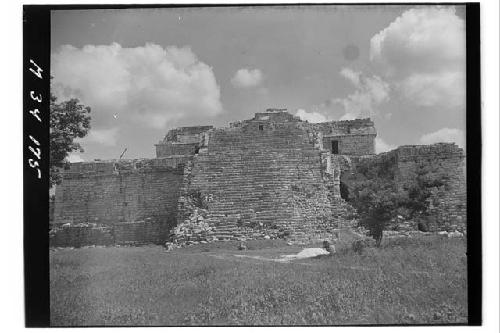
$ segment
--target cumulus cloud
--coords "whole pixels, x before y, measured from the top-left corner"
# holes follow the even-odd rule
[[[376,139],[375,137],[375,151],[378,155],[378,153],[386,152],[392,150],[396,148],[396,146],[391,144],[386,143],[383,139],[377,137]]]
[[[301,120],[310,122],[311,123],[316,123],[328,121],[327,117],[322,114],[318,112],[307,112],[306,110],[302,109],[298,109],[294,116],[299,116]]]
[[[71,163],[75,163],[82,162],[85,160],[78,154],[74,153],[70,153],[67,157],[66,159]]]
[[[433,73],[415,73],[404,79],[401,83],[399,88],[403,95],[414,103],[421,106],[430,107],[436,106],[443,107],[460,107],[465,105],[465,72],[455,71],[457,72],[443,72],[439,74]]]
[[[392,99],[401,100],[412,105],[408,109],[413,111],[415,106],[441,110],[462,110],[465,106],[465,25],[463,19],[456,15],[454,6],[430,6],[407,10],[387,27],[374,35],[370,41],[370,75],[350,68],[343,68],[340,72],[341,77],[345,79],[356,89],[345,97],[332,98],[321,104],[314,106],[313,109],[342,120],[366,117],[380,116],[384,119],[390,119],[392,114],[384,112],[381,106]]]
[[[54,94],[61,99],[75,97],[92,107],[92,128],[100,127],[93,132],[93,140],[100,141],[113,142],[113,132],[109,129],[115,124],[113,115],[119,115],[120,121],[137,122],[153,128],[164,128],[167,122],[174,122],[180,119],[202,115],[215,116],[223,111],[220,99],[220,90],[211,67],[199,60],[189,47],[181,47],[169,46],[165,48],[155,44],[148,44],[140,47],[126,48],[116,43],[109,45],[87,45],[82,48],[76,48],[70,45],[65,45],[52,54],[51,63]]]
[[[353,120],[357,118],[358,118],[358,114],[350,113],[348,112],[346,113],[339,118],[339,120]]]
[[[370,41],[370,56],[369,73],[351,68],[342,68],[338,74],[353,86],[354,91],[342,97],[329,98],[326,102],[311,107],[312,112],[299,115],[303,119],[332,119],[347,120],[378,116],[379,120],[390,121],[393,117],[394,105],[384,104],[393,100],[400,105],[408,105],[399,112],[414,112],[422,108],[449,116],[465,110],[465,27],[464,20],[456,15],[454,6],[429,6],[407,10],[387,27],[374,35]],[[427,143],[440,141],[453,141],[463,147],[465,142],[463,132],[457,129],[445,129],[422,136],[419,143]],[[381,139],[376,138],[376,149],[378,153],[397,148]],[[431,123],[435,120],[443,118],[429,116],[421,121]]]
[[[463,65],[463,61],[465,57],[465,25],[463,20],[457,16],[454,6],[431,6],[411,9],[406,11],[388,26],[373,37],[370,42],[370,60],[385,66],[387,71],[391,74],[404,74],[417,71],[430,72],[436,70],[441,70],[443,66],[450,68]]]
[[[87,142],[96,143],[107,146],[115,146],[117,142],[118,130],[117,126],[112,128],[104,129],[91,129],[86,137],[79,140],[83,143]]]
[[[390,88],[389,84],[376,75],[368,76],[359,71],[356,71],[349,68],[343,68],[340,72],[341,76],[348,80],[356,89],[353,93],[343,98],[333,98],[330,103],[339,105],[344,113],[339,119],[344,120],[353,119],[363,117],[369,117],[377,113],[377,108],[380,104],[389,100],[389,96]]]
[[[231,80],[232,85],[239,88],[248,88],[255,87],[261,84],[263,80],[263,76],[262,72],[258,69],[250,69],[242,68],[236,72]]]
[[[423,135],[420,139],[420,144],[430,144],[444,142],[450,143],[454,143],[463,148],[465,148],[465,135],[463,131],[458,129],[443,128],[437,131]]]
[[[355,71],[349,68],[343,68],[340,72],[341,76],[342,76],[348,80],[355,86],[359,86],[360,82],[360,80],[361,72]]]
[[[451,107],[455,108],[465,105],[465,22],[457,15],[453,6],[433,6],[411,9],[406,11],[386,28],[374,36],[370,42],[370,59],[377,70],[388,80],[395,85],[402,96],[417,105],[429,107],[435,106],[444,108]]]

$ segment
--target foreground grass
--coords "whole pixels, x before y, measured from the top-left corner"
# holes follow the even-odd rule
[[[424,237],[419,239],[387,240],[381,249],[370,248],[362,255],[346,251],[327,257],[297,261],[287,264],[233,256],[239,254],[274,257],[282,253],[298,252],[299,247],[287,247],[276,241],[249,246],[249,251],[235,251],[235,244],[227,243],[180,249],[167,253],[160,247],[118,248],[88,248],[51,251],[51,324],[57,326],[116,325],[325,325],[467,323],[467,298],[465,239],[439,239],[435,237]]]

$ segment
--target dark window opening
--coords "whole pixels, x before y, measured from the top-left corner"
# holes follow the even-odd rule
[[[345,183],[341,182],[340,183],[340,195],[342,199],[347,200],[349,199],[349,190]]]
[[[332,145],[331,150],[333,154],[338,154],[339,152],[339,142],[337,141],[332,141]]]
[[[264,127],[263,125],[259,125],[259,130],[262,131],[263,131]]]
[[[194,154],[198,154],[200,149],[199,147],[196,147],[194,152],[196,153]]]

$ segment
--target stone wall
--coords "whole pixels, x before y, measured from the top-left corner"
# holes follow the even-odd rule
[[[466,190],[465,157],[463,150],[454,144],[448,143],[440,143],[432,145],[420,145],[402,146],[389,152],[369,157],[350,157],[351,168],[342,168],[342,180],[349,187],[349,175],[357,173],[357,163],[362,159],[368,159],[379,166],[384,165],[381,169],[387,171],[387,181],[393,181],[398,189],[406,191],[413,185],[420,170],[426,171],[426,180],[429,184],[436,183],[431,189],[432,194],[429,200],[429,231],[465,229],[466,225]],[[415,229],[418,221],[413,221]]]
[[[253,119],[232,123],[229,128],[215,129],[210,126],[184,127],[171,130],[156,147],[159,159],[149,160],[144,167],[136,165],[136,161],[77,164],[65,173],[65,178],[56,199],[61,204],[55,210],[57,224],[93,223],[112,226],[113,243],[136,242],[143,238],[155,243],[155,233],[160,233],[163,239],[171,229],[172,238],[182,243],[202,239],[206,240],[272,237],[298,238],[319,235],[326,237],[334,229],[345,226],[345,217],[351,214],[352,209],[340,196],[340,159],[323,147],[323,132],[340,140],[342,152],[354,153],[358,151],[369,154],[375,133],[371,120],[363,120],[314,124],[307,123],[281,109],[269,109],[254,115]],[[161,224],[160,228],[129,223],[148,219]]]
[[[150,159],[76,163],[63,173],[63,183],[57,187],[51,244],[95,245],[161,243],[167,238],[182,243],[231,239],[281,237],[296,239],[305,238],[329,238],[336,229],[352,226],[353,209],[343,198],[341,176],[356,172],[356,165],[362,158],[389,165],[395,170],[391,180],[403,189],[415,176],[416,168],[425,161],[447,175],[448,182],[434,189],[430,210],[435,218],[432,228],[453,228],[456,224],[465,225],[465,180],[463,151],[454,145],[442,144],[427,146],[404,146],[387,153],[374,155],[374,140],[377,134],[373,122],[368,119],[313,124],[305,122],[281,109],[270,109],[258,113],[251,119],[232,123],[229,128],[215,129],[211,126],[183,127],[171,130],[156,146],[158,159]],[[338,141],[338,153],[332,153],[332,141]]]
[[[186,155],[193,156],[197,151],[200,145],[199,143],[166,143],[164,144],[159,144],[155,145],[157,158],[168,157],[173,156]]]
[[[53,228],[49,233],[49,245],[52,247],[78,247],[94,245],[101,246],[108,246],[114,244],[114,238],[112,226],[76,225],[78,226],[66,226],[58,228]]]
[[[162,142],[172,142],[187,143],[191,143],[198,142],[201,134],[210,130],[213,129],[213,126],[191,126],[189,127],[181,127],[170,130],[167,134]]]
[[[178,230],[173,235],[173,239],[199,239],[199,233],[203,233],[205,239],[229,239],[294,236],[308,235],[330,232],[341,224],[341,213],[336,214],[330,198],[330,192],[324,176],[326,166],[322,161],[322,152],[314,146],[314,139],[307,127],[295,117],[283,112],[260,113],[252,120],[232,124],[231,128],[212,130],[210,134],[208,149],[194,157],[193,161],[185,171],[185,182],[179,204]],[[204,227],[196,227],[201,221]]]
[[[100,225],[111,225],[117,223],[140,221],[148,218],[161,224],[163,234],[166,234],[171,227],[176,224],[176,213],[179,190],[182,183],[184,165],[188,161],[187,157],[156,159],[107,161],[103,162],[76,163],[63,173],[63,181],[56,189],[56,196],[54,218],[54,223],[59,225],[68,223],[72,225],[83,223],[92,223]]]
[[[182,127],[170,130],[162,141],[155,145],[157,158],[166,157],[177,155],[193,156],[203,144],[204,137],[204,133],[214,128],[212,126],[194,126],[190,127]]]
[[[332,151],[332,141],[338,141],[338,155],[350,155],[354,156],[371,155],[375,153],[374,141],[377,134],[373,122],[369,119],[358,119],[354,120],[337,121],[313,124],[309,124],[312,130],[322,133],[323,148]]]
[[[466,189],[465,156],[463,150],[454,144],[441,143],[428,146],[402,146],[397,149],[398,165],[398,171],[396,175],[396,181],[401,188],[407,187],[409,180],[415,179],[418,165],[429,165],[433,168],[433,172],[436,176],[445,177],[446,181],[443,185],[434,187],[430,205],[430,211],[434,218],[432,220],[431,229],[440,230],[444,229],[448,230],[457,228],[462,229],[466,227]]]
[[[329,135],[323,136],[323,145],[325,149],[332,151],[332,142],[337,140],[338,144],[338,155],[370,155],[375,153],[374,144],[375,135],[360,135],[352,134],[350,135]]]
[[[94,245],[99,246],[124,245],[161,244],[165,240],[162,236],[161,227],[161,223],[147,219],[146,221],[129,222],[117,223],[109,225],[83,224],[58,226],[52,229],[49,234],[49,245],[52,247],[78,247]]]
[[[165,241],[165,237],[162,237],[161,223],[157,221],[153,221],[148,219],[149,220],[143,221],[120,223],[114,224],[113,229],[114,240],[115,244],[131,245],[146,244],[160,244]]]

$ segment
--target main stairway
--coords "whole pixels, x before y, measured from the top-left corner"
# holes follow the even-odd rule
[[[212,240],[270,237],[302,238],[308,235],[330,232],[337,227],[341,219],[339,208],[344,209],[341,199],[335,200],[330,194],[324,167],[321,161],[321,151],[314,147],[310,133],[298,122],[284,122],[275,127],[258,130],[254,126],[218,129],[210,132],[208,149],[201,151],[186,168],[184,182],[179,203],[179,219],[180,225],[174,233],[178,237],[197,240],[207,238]],[[205,228],[196,227],[202,221]],[[193,226],[190,228],[182,228],[183,224]]]

